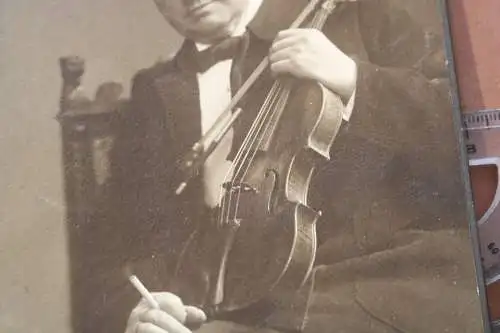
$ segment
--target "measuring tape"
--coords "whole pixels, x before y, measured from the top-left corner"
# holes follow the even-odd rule
[[[487,285],[500,280],[500,185],[500,109],[492,109],[463,114],[463,122],[469,162],[469,167],[480,166],[494,166],[497,170],[497,185],[495,194],[491,203],[487,210],[481,217],[478,222],[478,230],[481,256]]]

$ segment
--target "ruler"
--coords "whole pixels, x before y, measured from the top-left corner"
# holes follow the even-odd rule
[[[482,166],[488,166],[496,168],[496,190],[491,203],[485,212],[477,221],[481,256],[487,285],[500,280],[500,168],[500,109],[489,109],[463,114],[463,121],[469,165],[472,168]]]

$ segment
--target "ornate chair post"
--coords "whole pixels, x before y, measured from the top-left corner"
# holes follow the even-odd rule
[[[76,57],[65,57],[60,59],[62,86],[60,102],[60,110],[57,116],[61,130],[63,171],[66,207],[66,223],[68,238],[72,303],[72,322],[74,333],[119,331],[124,324],[125,309],[121,310],[115,307],[117,294],[115,289],[123,284],[125,279],[120,274],[124,258],[123,230],[128,227],[119,218],[119,190],[115,187],[114,174],[115,164],[114,157],[122,117],[120,112],[127,106],[119,97],[123,88],[117,83],[107,83],[100,86],[93,100],[85,96],[82,91],[81,81],[85,68],[83,59]],[[130,305],[125,302],[124,307]]]

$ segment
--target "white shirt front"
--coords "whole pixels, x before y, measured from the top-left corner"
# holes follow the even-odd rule
[[[226,60],[216,64],[203,73],[198,73],[197,77],[199,88],[200,98],[201,120],[202,133],[205,134],[212,126],[216,120],[227,107],[231,101],[232,96],[231,91],[230,76],[232,60]],[[231,162],[226,159],[231,149],[234,131],[230,129],[214,151],[205,162],[204,167],[204,184],[205,202],[210,207],[215,207],[220,203],[223,193],[221,185],[226,181],[231,179],[232,173],[231,166]],[[241,35],[245,33],[246,27],[256,14],[263,0],[252,0],[233,36]],[[344,111],[343,117],[347,122],[353,109],[354,93]],[[207,49],[210,45],[196,44],[199,50]]]
[[[226,60],[216,64],[203,73],[197,73],[200,97],[201,121],[202,133],[204,134],[210,129],[217,119],[230,103],[232,97],[230,79],[232,60]],[[225,181],[231,178],[231,162],[227,160],[232,144],[234,130],[230,129],[214,151],[205,162],[204,169],[204,182],[205,202],[210,207],[214,207],[218,205],[223,194],[221,186]],[[253,18],[261,5],[263,0],[251,0],[238,26],[234,31],[233,36],[239,36],[245,33],[247,25]],[[199,50],[207,49],[210,45],[196,44]]]
[[[205,134],[231,101],[231,87],[229,77],[232,63],[231,59],[217,64],[204,73],[198,76],[200,95],[201,117],[202,133]],[[205,202],[210,207],[214,207],[218,204],[223,193],[221,186],[227,178],[231,176],[230,171],[231,162],[226,159],[232,146],[233,134],[233,129],[230,129],[214,151],[208,158],[204,165],[204,182]]]

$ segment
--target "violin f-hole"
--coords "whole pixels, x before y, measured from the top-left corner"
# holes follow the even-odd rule
[[[265,173],[265,177],[263,186],[264,190],[263,193],[269,193],[269,196],[267,200],[267,212],[271,214],[273,213],[278,201],[278,174],[276,170],[272,169],[267,169]]]

